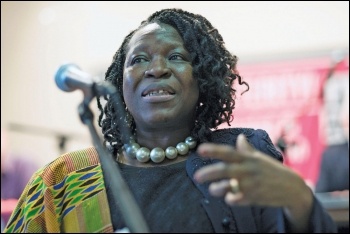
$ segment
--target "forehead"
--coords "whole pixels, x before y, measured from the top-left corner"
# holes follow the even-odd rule
[[[176,29],[169,25],[160,23],[152,23],[143,27],[136,32],[135,33],[130,40],[128,47],[128,51],[131,47],[135,47],[139,46],[144,43],[147,39],[152,37],[152,42],[156,43],[162,40],[168,40],[172,42],[172,43],[176,43],[183,44],[183,41]]]

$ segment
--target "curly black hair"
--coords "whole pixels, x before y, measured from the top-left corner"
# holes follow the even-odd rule
[[[216,129],[222,123],[226,122],[229,126],[233,119],[232,113],[235,106],[235,95],[236,91],[233,87],[233,82],[237,78],[240,85],[244,84],[249,91],[249,85],[243,81],[236,70],[237,56],[232,54],[226,49],[222,36],[205,17],[179,9],[164,9],[151,14],[147,20],[141,22],[141,25],[126,36],[122,44],[114,56],[112,62],[105,75],[105,80],[113,84],[119,91],[128,119],[130,130],[134,134],[136,130],[132,117],[128,112],[124,102],[122,90],[123,78],[123,69],[126,56],[128,43],[132,37],[138,30],[147,25],[154,22],[163,23],[171,26],[175,28],[183,39],[185,47],[190,54],[193,68],[193,77],[198,80],[199,90],[199,100],[197,106],[195,121],[195,125],[191,132],[191,136],[201,142],[208,141],[208,137],[212,129]],[[97,99],[98,108],[101,112],[98,121],[105,139],[105,143],[113,147],[109,147],[113,153],[123,145],[121,132],[121,128],[118,123],[113,99],[108,97],[104,97],[107,102],[103,109],[100,98]]]

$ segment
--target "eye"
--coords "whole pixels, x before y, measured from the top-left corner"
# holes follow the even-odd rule
[[[144,57],[136,57],[131,61],[131,65],[137,64],[140,63],[145,62],[148,60]]]
[[[170,56],[169,59],[170,60],[184,60],[183,56],[180,54],[174,54]]]

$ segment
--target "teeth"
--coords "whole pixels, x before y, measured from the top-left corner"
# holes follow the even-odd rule
[[[170,94],[166,91],[162,90],[157,90],[159,91],[153,91],[147,94],[147,96],[150,96],[162,94]]]

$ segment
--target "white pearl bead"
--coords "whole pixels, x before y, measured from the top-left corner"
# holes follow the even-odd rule
[[[178,153],[176,148],[171,146],[169,148],[168,146],[165,152],[166,157],[170,159],[172,159],[176,158]]]
[[[150,151],[149,149],[145,147],[141,147],[141,148],[137,150],[136,156],[137,160],[141,162],[145,162],[149,161],[150,157]]]
[[[185,143],[181,142],[177,144],[176,148],[177,150],[180,155],[184,155],[188,153],[189,149],[189,146]]]
[[[163,161],[165,157],[165,153],[164,150],[159,147],[157,147],[153,149],[150,153],[150,157],[153,162],[158,163]]]
[[[133,158],[137,158],[136,157],[137,150],[141,147],[140,146],[138,143],[131,143],[127,145],[126,146],[126,151],[127,155]]]
[[[185,142],[189,147],[191,149],[195,148],[197,143],[194,139],[193,137],[187,137],[185,140]]]

